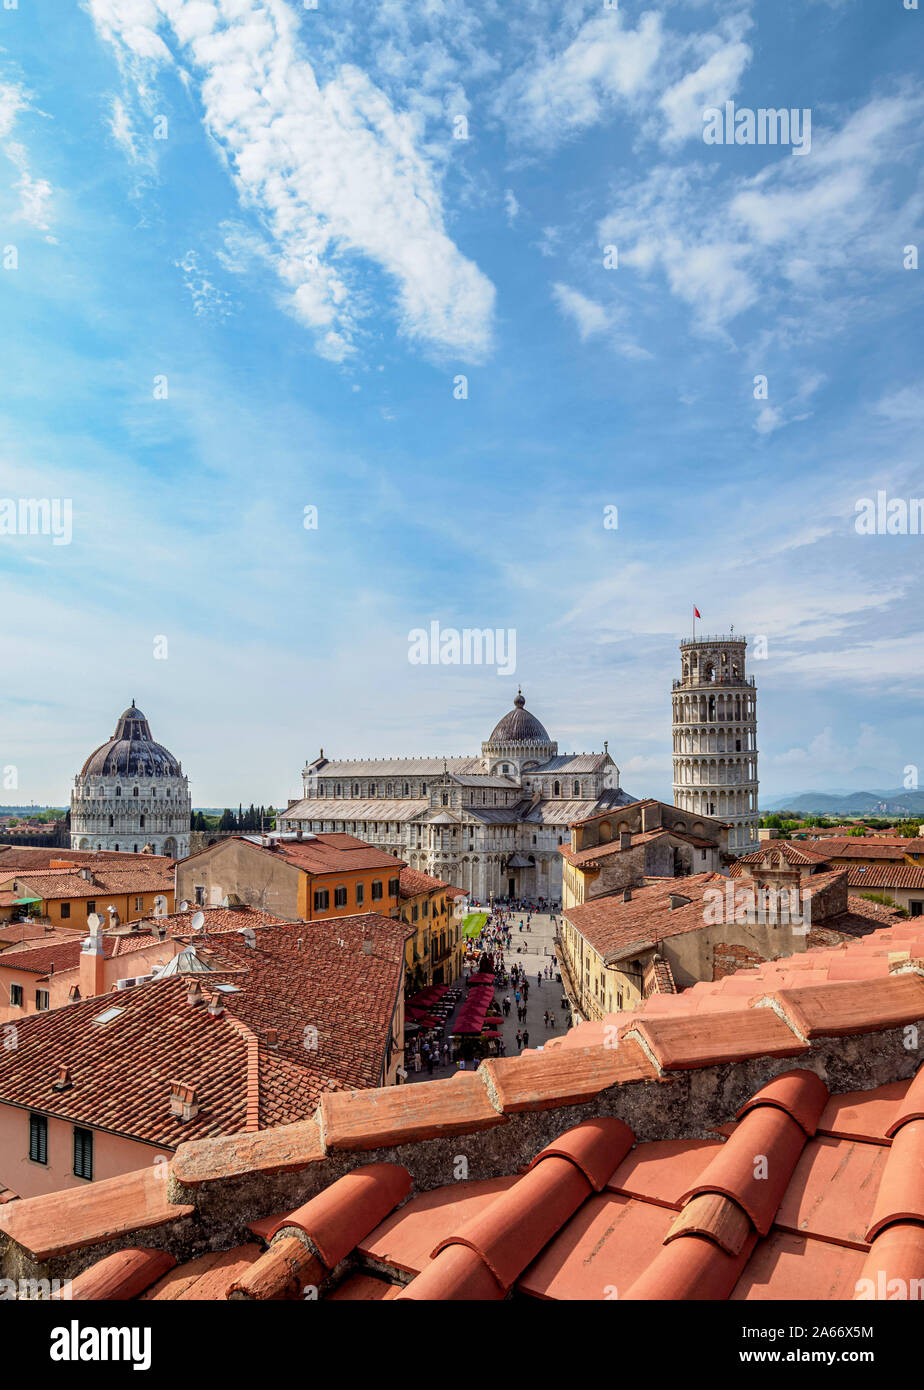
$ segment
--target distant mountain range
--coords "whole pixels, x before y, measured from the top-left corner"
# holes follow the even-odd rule
[[[762,812],[776,812],[786,810],[841,816],[854,815],[917,816],[924,815],[924,790],[908,790],[900,788],[891,790],[855,791],[844,793],[810,791],[778,798],[761,806]]]

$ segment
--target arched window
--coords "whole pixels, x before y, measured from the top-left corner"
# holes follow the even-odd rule
[[[115,791],[115,796],[120,797],[121,795],[121,788],[120,786],[116,786]]]
[[[576,779],[573,783],[573,794],[575,798],[579,798],[581,794],[581,783]]]
[[[139,789],[137,786],[133,788],[133,796],[138,798],[139,794]]]
[[[403,792],[404,796],[408,796],[410,791],[409,787],[409,783],[405,782]]]

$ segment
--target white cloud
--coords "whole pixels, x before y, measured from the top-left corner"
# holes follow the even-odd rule
[[[660,268],[675,296],[690,306],[696,326],[706,332],[719,332],[779,284],[786,287],[797,309],[803,301],[830,318],[838,312],[839,294],[830,287],[835,272],[843,277],[841,294],[848,293],[859,266],[868,285],[869,271],[894,253],[895,225],[913,225],[914,201],[902,207],[891,183],[896,160],[912,160],[919,140],[924,97],[874,98],[836,128],[814,132],[811,154],[799,159],[779,154],[752,179],[729,175],[724,181],[721,155],[682,167],[659,164],[641,182],[621,188],[613,211],[599,222],[599,240],[619,245],[620,264],[648,276]],[[824,331],[820,316],[810,322],[815,332]]]
[[[361,70],[343,63],[323,86],[301,50],[294,11],[281,0],[236,0],[221,7],[194,0],[91,0],[91,11],[101,34],[134,62],[133,79],[140,83],[137,59],[156,64],[175,60],[158,31],[168,21],[176,44],[198,80],[206,127],[226,157],[243,204],[256,209],[273,241],[275,269],[285,288],[285,305],[314,332],[319,353],[339,361],[355,350],[364,310],[356,258],[372,261],[395,285],[400,331],[428,346],[478,361],[490,351],[495,294],[489,279],[456,247],[445,227],[437,165],[418,143],[416,119],[395,109],[388,98]]]
[[[556,144],[567,134],[596,124],[616,101],[632,99],[645,87],[661,49],[662,36],[660,15],[644,14],[635,29],[627,28],[618,9],[589,19],[570,43],[559,52],[546,50],[534,64],[524,66],[504,84],[497,101],[510,129],[522,139],[541,144]]]
[[[507,188],[504,193],[505,214],[509,224],[513,225],[520,211],[519,203],[511,189]]]
[[[576,325],[581,341],[605,331],[608,325],[607,311],[599,304],[561,282],[552,285],[552,292],[560,311]]]
[[[197,317],[225,319],[231,312],[231,302],[227,293],[215,284],[203,269],[196,252],[191,250],[175,265],[184,272],[184,285],[188,292],[193,304],[193,310]]]
[[[49,213],[54,190],[47,179],[34,177],[31,171],[29,155],[23,143],[9,139],[20,113],[29,108],[29,96],[19,84],[0,82],[0,137],[3,152],[19,172],[19,177],[13,185],[19,195],[18,219],[46,233],[50,230]]]
[[[771,433],[784,423],[781,409],[765,405],[759,412],[754,427],[759,434],[766,435]]]

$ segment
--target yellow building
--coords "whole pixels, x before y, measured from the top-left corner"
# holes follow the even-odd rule
[[[138,865],[126,868],[78,866],[50,867],[34,873],[26,871],[15,873],[0,882],[0,890],[14,917],[30,916],[44,919],[56,928],[86,932],[88,918],[95,913],[109,926],[115,915],[123,923],[172,912],[174,907],[174,870],[156,866],[138,855]]]
[[[465,898],[463,891],[420,870],[405,868],[401,870],[399,886],[399,917],[415,930],[406,943],[406,963],[408,988],[413,991],[434,983],[450,983],[461,974],[464,945],[461,934],[461,919],[454,915],[454,903]]]

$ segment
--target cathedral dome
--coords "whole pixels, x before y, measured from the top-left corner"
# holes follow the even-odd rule
[[[82,767],[81,776],[91,775],[125,777],[183,777],[179,763],[168,750],[154,741],[146,718],[134,703],[121,715],[112,738],[93,752]]]
[[[539,720],[525,709],[525,699],[519,691],[513,707],[497,724],[488,741],[488,746],[507,745],[512,743],[549,744],[551,741],[546,730]]]

